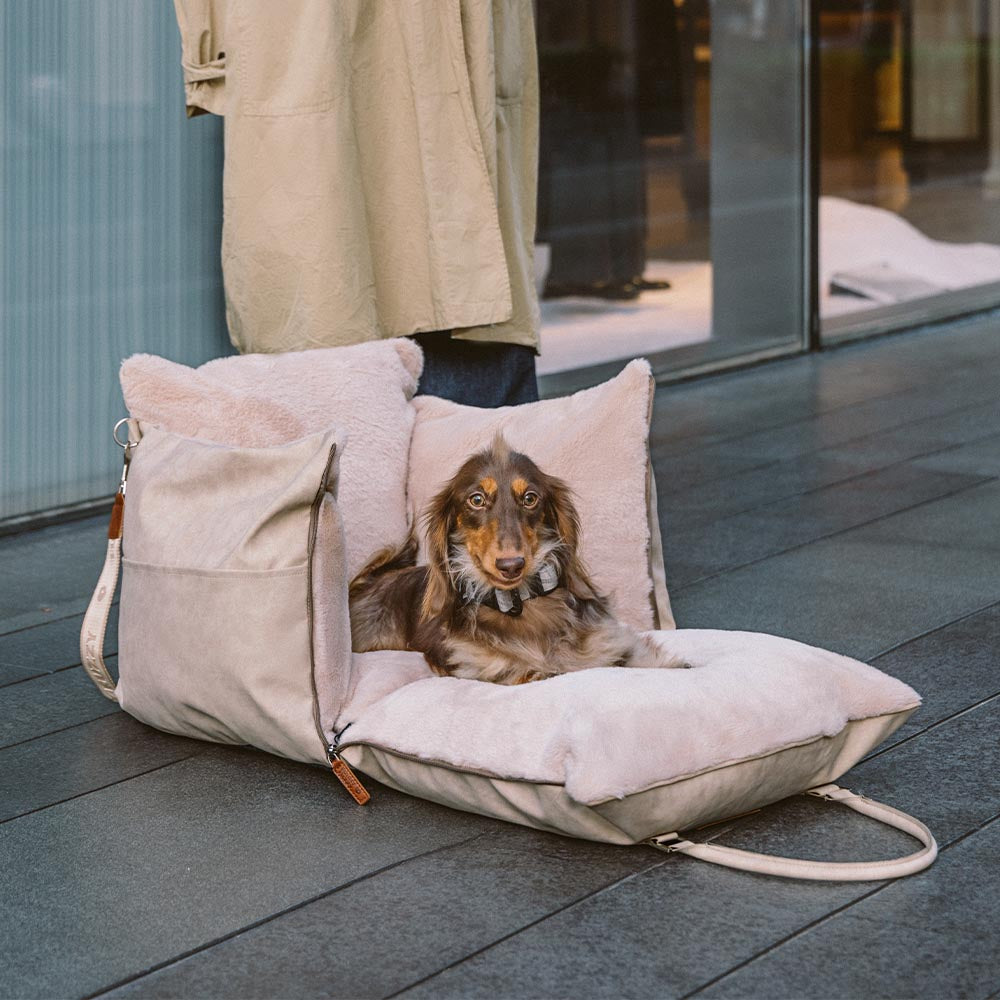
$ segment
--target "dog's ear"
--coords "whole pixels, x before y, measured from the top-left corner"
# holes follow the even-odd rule
[[[592,599],[598,596],[590,577],[578,554],[580,531],[580,519],[572,499],[572,491],[563,481],[552,477],[548,477],[545,486],[547,497],[547,512],[550,523],[557,533],[562,544],[561,558],[565,586],[577,598]]]
[[[448,552],[450,536],[455,526],[452,491],[450,485],[431,500],[423,516],[428,560],[428,571],[427,582],[421,607],[421,617],[425,620],[441,614],[452,595],[452,585],[448,562]]]

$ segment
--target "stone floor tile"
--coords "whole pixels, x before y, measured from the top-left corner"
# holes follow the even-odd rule
[[[996,477],[1000,475],[1000,435],[993,435],[971,443],[959,445],[918,460],[918,464],[930,469]]]
[[[861,476],[762,506],[752,511],[727,517],[684,530],[667,530],[670,517],[662,528],[665,564],[668,568],[668,583],[675,588],[689,585],[699,580],[803,545],[972,486],[983,481],[975,477],[933,472],[905,464]]]
[[[825,1000],[830,997],[953,997],[986,998],[1000,986],[1000,886],[996,858],[1000,849],[1000,824],[998,820],[944,852],[929,870],[887,886],[846,910],[782,943],[696,995],[700,997],[753,997],[800,996]]]
[[[6,747],[118,712],[118,706],[101,694],[81,667],[42,676],[0,688],[0,748]],[[116,658],[109,658],[108,665],[114,671]]]
[[[924,694],[924,705],[890,740],[890,744],[909,737],[954,714],[1000,693],[1000,674],[997,670],[997,649],[1000,642],[1000,603],[906,643],[874,660],[873,665],[905,682]]]
[[[679,626],[742,629],[784,635],[867,660],[935,627],[943,626],[1000,598],[1000,484],[989,482],[943,498],[696,584],[672,594],[673,611]]]
[[[229,996],[269,998],[285,994],[293,982],[296,997],[380,997],[390,995],[602,887],[662,862],[659,856],[645,848],[634,849],[576,841],[506,825],[492,834],[429,854],[362,881],[112,992],[113,997],[188,997]]]
[[[145,726],[123,712],[107,716],[0,750],[0,823],[30,812],[143,773],[204,751],[208,744],[166,734]]]
[[[0,940],[4,941],[0,995],[7,997],[81,997],[96,992],[384,867],[482,833],[498,824],[374,786],[373,802],[358,808],[327,771],[248,751],[212,747],[201,755],[0,825],[0,898],[19,904],[0,908]],[[378,948],[371,960],[387,960]],[[378,940],[378,928],[371,927],[372,943]]]
[[[754,955],[780,937],[857,898],[862,890],[857,886],[775,880],[671,856],[661,865],[589,898],[423,982],[402,995],[409,997],[446,998],[538,997],[555,998],[655,998],[678,997]]]
[[[0,539],[3,553],[0,570],[0,632],[51,621],[84,611],[102,568],[107,544],[107,515],[99,516]]]
[[[862,475],[872,470],[864,463],[828,459],[821,452],[793,461],[772,463],[663,496],[659,500],[659,515],[665,531],[671,534],[752,510]]]
[[[848,461],[862,461],[883,464],[911,459],[930,459],[953,449],[956,445],[990,436],[1000,431],[1000,409],[995,398],[984,403],[901,426],[889,431],[849,441],[826,452],[830,457]],[[990,390],[995,395],[995,387]]]
[[[862,998],[874,1000],[897,1000],[902,997],[951,998],[985,998],[999,983],[995,946],[988,935],[968,934],[959,943],[951,936],[937,933],[932,927],[904,928],[872,922],[852,916],[838,916],[814,933],[807,933],[694,996],[709,998],[794,998],[804,1000],[830,1000],[834,998]]]
[[[83,616],[82,614],[0,635],[0,686],[80,664],[79,637]],[[118,603],[115,603],[110,613],[105,642],[105,654],[110,657],[117,652]]]

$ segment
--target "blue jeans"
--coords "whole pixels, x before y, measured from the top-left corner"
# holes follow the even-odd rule
[[[424,368],[416,394],[440,396],[462,404],[488,408],[536,401],[538,397],[534,351],[528,347],[504,343],[487,343],[452,339],[447,331],[413,334],[412,339],[421,346],[424,354]]]

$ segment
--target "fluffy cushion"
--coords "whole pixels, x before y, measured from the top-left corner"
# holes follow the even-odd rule
[[[361,679],[341,720],[351,722],[342,736],[345,756],[358,767],[403,790],[502,818],[597,839],[633,840],[725,818],[837,778],[902,723],[919,705],[919,696],[907,685],[861,662],[790,640],[762,634],[711,630],[657,632],[657,640],[692,664],[692,670],[595,668],[513,688],[423,674],[414,653],[378,654],[379,682],[363,680],[370,671],[364,654],[355,657],[355,672]],[[404,686],[385,696],[389,672],[395,672]]]
[[[615,613],[623,621],[642,629],[674,626],[663,578],[658,526],[649,470],[648,436],[654,386],[648,361],[636,360],[608,382],[564,398],[490,410],[456,404],[436,397],[416,397],[417,418],[410,450],[408,486],[410,503],[417,514],[471,454],[489,444],[495,432],[501,429],[512,447],[527,454],[546,472],[564,479],[574,491],[582,526],[581,555],[600,590],[610,595]]]
[[[237,447],[264,447],[289,442],[335,424],[346,431],[347,445],[341,463],[338,501],[348,537],[347,570],[352,577],[379,548],[402,541],[407,531],[405,492],[409,441],[415,414],[410,401],[423,365],[420,348],[407,339],[394,339],[341,348],[320,349],[280,355],[252,355],[222,358],[195,369],[151,355],[136,354],[123,362],[120,375],[125,402],[132,416],[181,435]]]

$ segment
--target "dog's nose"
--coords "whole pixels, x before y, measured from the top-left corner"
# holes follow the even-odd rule
[[[525,559],[521,557],[513,558],[498,558],[495,563],[497,569],[503,577],[510,579],[514,579],[520,574],[524,567],[525,563]]]

